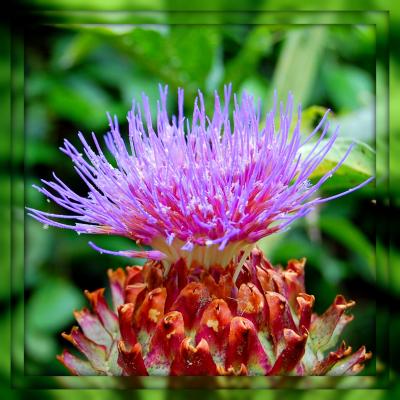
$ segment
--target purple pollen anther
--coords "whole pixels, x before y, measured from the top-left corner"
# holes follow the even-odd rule
[[[110,234],[127,237],[139,244],[150,246],[153,250],[133,251],[111,251],[102,249],[90,242],[91,247],[103,253],[134,257],[141,257],[172,262],[182,256],[199,257],[209,266],[224,252],[223,262],[228,262],[250,248],[259,239],[286,228],[289,224],[311,211],[316,204],[328,201],[352,192],[369,183],[373,177],[351,189],[327,198],[315,198],[315,193],[321,186],[343,163],[350,153],[351,146],[340,162],[314,185],[310,184],[309,178],[333,146],[337,136],[337,130],[328,138],[327,112],[314,130],[305,138],[301,137],[300,128],[301,108],[297,109],[297,120],[292,131],[293,97],[290,93],[286,106],[278,104],[275,92],[273,108],[261,123],[261,102],[255,103],[250,95],[244,93],[240,99],[233,94],[234,109],[230,116],[231,93],[232,89],[231,85],[224,87],[224,104],[215,92],[214,114],[206,115],[203,95],[200,90],[194,104],[194,109],[191,121],[183,115],[183,89],[178,89],[178,116],[170,118],[167,111],[167,88],[160,87],[160,98],[155,126],[153,126],[148,97],[142,95],[143,110],[134,102],[128,116],[128,135],[125,141],[119,131],[117,118],[108,115],[110,130],[104,137],[105,144],[113,159],[113,166],[107,159],[94,133],[91,136],[92,145],[79,133],[82,148],[81,152],[66,139],[60,149],[71,159],[77,173],[88,188],[86,197],[77,194],[53,173],[54,181],[43,181],[44,187],[33,186],[48,198],[70,212],[70,215],[55,214],[29,208],[29,214],[43,224],[75,230],[79,233]],[[311,150],[305,155],[303,146],[313,139]],[[279,124],[274,123],[278,109]],[[72,221],[76,224],[63,223],[59,220]]]

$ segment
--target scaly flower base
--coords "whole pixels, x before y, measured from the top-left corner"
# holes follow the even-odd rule
[[[104,289],[86,293],[94,312],[84,309],[74,313],[80,328],[73,327],[70,334],[63,334],[88,360],[82,360],[66,350],[58,358],[74,375],[112,375],[116,376],[173,375],[193,376],[198,375],[353,375],[361,371],[364,361],[370,358],[364,346],[355,352],[343,342],[337,347],[342,330],[353,318],[344,312],[355,304],[339,294],[325,313],[319,316],[312,312],[315,297],[305,293],[304,280],[304,261],[290,260],[285,269],[273,267],[265,258],[260,250],[254,248],[234,284],[233,277],[236,268],[232,262],[227,268],[215,267],[205,268],[199,265],[187,268],[183,258],[171,266],[166,276],[163,264],[155,261],[149,261],[142,267],[137,266],[109,271],[113,308],[109,307],[104,297]]]

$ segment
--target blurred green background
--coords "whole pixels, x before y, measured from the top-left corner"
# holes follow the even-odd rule
[[[339,124],[343,147],[350,139],[364,143],[323,190],[326,197],[360,182],[367,176],[374,158],[374,149],[387,143],[387,131],[381,123],[375,133],[375,98],[386,82],[381,77],[386,65],[376,54],[377,45],[384,40],[372,25],[261,25],[258,13],[250,14],[247,24],[221,25],[219,16],[214,14],[215,25],[168,25],[171,15],[167,13],[149,13],[140,15],[142,26],[130,26],[124,14],[112,13],[88,17],[92,23],[80,24],[77,15],[68,13],[29,18],[24,30],[24,44],[15,41],[14,56],[25,71],[14,71],[14,88],[24,88],[13,101],[14,111],[23,111],[26,121],[11,121],[15,129],[25,129],[24,144],[14,140],[14,197],[17,204],[13,211],[16,248],[26,250],[14,253],[13,265],[24,279],[13,282],[12,312],[23,325],[14,327],[14,368],[28,375],[67,375],[66,371],[54,358],[67,345],[59,335],[74,323],[72,311],[85,305],[83,290],[106,286],[106,269],[132,264],[132,260],[97,254],[87,244],[91,237],[53,228],[45,229],[37,222],[25,216],[23,206],[58,211],[30,186],[41,178],[50,179],[52,171],[77,190],[84,189],[66,157],[58,149],[65,137],[77,144],[76,132],[103,134],[107,132],[106,111],[118,115],[122,132],[126,126],[125,117],[133,98],[138,99],[144,90],[154,105],[158,94],[158,83],[169,84],[170,113],[176,112],[176,91],[179,86],[185,88],[185,109],[190,112],[197,89],[202,89],[210,106],[212,92],[230,81],[236,93],[246,90],[263,100],[264,111],[270,108],[273,89],[277,89],[279,98],[284,100],[289,89],[304,108],[302,128],[306,134],[328,107],[332,109],[331,121],[334,126]],[[260,244],[272,262],[285,264],[288,259],[307,257],[306,282],[307,292],[316,295],[316,311],[323,312],[339,292],[356,301],[354,321],[347,328],[344,338],[354,349],[364,344],[375,354],[362,373],[368,375],[390,371],[396,375],[400,365],[396,359],[399,349],[392,349],[391,355],[378,351],[376,344],[387,342],[385,329],[376,329],[387,313],[399,313],[393,306],[400,293],[400,270],[394,270],[389,279],[387,234],[384,223],[387,213],[384,166],[378,165],[378,191],[373,184],[351,195],[324,205],[288,231],[264,240]],[[95,237],[96,244],[107,248],[124,249],[132,247],[132,243],[122,238]],[[4,312],[0,318],[6,322],[8,284],[5,278],[0,285],[0,294]],[[249,1],[243,2],[243,10],[262,4],[273,7],[276,2]],[[36,0],[28,5],[39,10],[52,8],[50,2]],[[341,146],[328,157],[328,164],[336,162],[342,150]],[[8,365],[0,363],[0,379],[6,381]],[[58,1],[59,9],[74,7],[74,3]],[[9,333],[8,323],[1,323],[0,328],[6,338]],[[392,248],[393,261],[400,258],[398,250]],[[125,2],[117,2],[115,10],[124,8]],[[87,9],[96,10],[96,2],[90,2]],[[97,2],[97,10],[103,7],[103,2]],[[7,147],[5,143],[0,148],[6,154]],[[393,60],[398,69],[400,58]],[[382,298],[377,307],[375,298]],[[159,392],[160,399],[168,395]]]

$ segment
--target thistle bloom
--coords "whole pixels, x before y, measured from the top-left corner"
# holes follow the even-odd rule
[[[350,193],[369,181],[338,195],[323,199],[315,196],[318,189],[341,165],[351,151],[351,146],[340,162],[313,186],[308,179],[332,147],[337,137],[337,129],[326,141],[329,125],[325,115],[312,133],[302,140],[300,132],[300,108],[292,131],[293,98],[289,95],[286,107],[280,104],[278,128],[275,123],[277,105],[275,100],[273,109],[261,120],[260,103],[256,107],[251,96],[244,94],[240,102],[234,95],[233,127],[229,113],[231,88],[225,86],[223,106],[216,92],[213,116],[207,116],[202,93],[195,101],[192,120],[186,119],[183,113],[183,90],[178,90],[178,117],[169,118],[167,111],[167,89],[160,88],[161,101],[158,105],[157,128],[153,127],[148,98],[143,94],[144,116],[134,103],[127,117],[129,126],[129,146],[127,147],[119,131],[117,119],[109,117],[111,131],[105,136],[106,144],[114,159],[114,167],[107,159],[94,133],[91,147],[80,132],[79,137],[83,146],[84,155],[66,139],[61,150],[71,158],[75,169],[89,189],[87,197],[78,195],[53,173],[54,181],[41,181],[47,186],[35,188],[71,213],[67,216],[30,209],[31,215],[44,224],[74,230],[79,233],[110,234],[128,237],[140,245],[150,246],[153,250],[131,250],[114,252],[102,249],[90,242],[91,246],[99,251],[126,256],[163,260],[167,266],[183,257],[189,265],[195,261],[206,267],[215,264],[225,266],[243,250],[244,257],[240,260],[236,275],[250,250],[259,239],[286,228],[292,222],[310,212],[316,204]],[[308,154],[302,154],[302,149],[321,130],[321,134]],[[73,225],[58,220],[76,221]]]
[[[225,88],[223,106],[215,93],[214,115],[207,117],[202,94],[195,101],[192,120],[185,119],[183,112],[183,90],[178,91],[178,117],[169,118],[167,111],[167,89],[160,89],[161,100],[158,105],[157,128],[153,128],[148,99],[143,95],[144,116],[135,104],[128,115],[129,143],[128,148],[119,132],[117,120],[109,118],[111,131],[104,138],[114,164],[108,161],[96,137],[92,133],[92,147],[79,132],[83,154],[66,139],[61,150],[70,157],[78,174],[89,188],[87,198],[77,194],[54,174],[54,181],[42,181],[46,186],[38,190],[71,213],[64,215],[30,209],[30,214],[44,224],[74,230],[79,233],[110,234],[128,237],[140,245],[151,246],[150,250],[109,251],[90,245],[101,252],[149,259],[144,265],[109,271],[113,307],[108,306],[103,289],[86,294],[93,308],[74,312],[79,326],[64,336],[85,356],[86,361],[66,351],[58,358],[75,375],[282,375],[338,375],[359,373],[370,354],[362,347],[354,353],[343,343],[334,350],[343,329],[352,318],[344,312],[354,304],[338,295],[330,308],[321,316],[312,312],[314,297],[304,291],[304,261],[290,260],[286,269],[273,267],[255,245],[259,239],[284,229],[295,220],[307,214],[318,204],[351,192],[368,183],[372,178],[354,188],[328,198],[319,198],[317,190],[341,165],[351,151],[351,146],[338,164],[313,186],[308,179],[332,147],[337,137],[337,130],[326,141],[329,125],[326,114],[312,133],[302,140],[300,132],[300,106],[297,120],[292,124],[293,100],[290,95],[286,107],[280,104],[279,123],[275,124],[277,103],[261,122],[260,103],[256,107],[250,95],[244,94],[239,102],[235,95],[232,119],[229,111],[231,86]],[[311,151],[304,153],[304,145],[312,142]],[[63,223],[59,220],[73,220],[74,224]]]

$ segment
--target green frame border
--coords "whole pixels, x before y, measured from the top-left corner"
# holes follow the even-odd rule
[[[255,11],[149,11],[111,12],[113,22],[109,22],[110,12],[104,11],[69,11],[63,12],[51,11],[31,12],[35,19],[34,25],[50,24],[72,27],[81,24],[91,24],[116,23],[117,16],[122,24],[146,24],[148,13],[160,15],[160,24],[175,25],[233,25],[237,24],[264,25],[374,25],[377,34],[386,40],[377,44],[377,58],[386,66],[384,71],[376,69],[376,81],[381,80],[387,84],[389,76],[389,11],[259,11],[254,22]],[[13,388],[32,388],[51,389],[65,387],[71,388],[136,389],[188,388],[217,389],[250,389],[283,388],[287,389],[332,388],[387,388],[390,382],[389,373],[376,377],[282,377],[141,377],[136,378],[116,377],[32,376],[23,375],[17,365],[24,365],[24,354],[19,353],[13,339],[10,352],[12,356],[11,371],[11,380]],[[15,171],[16,164],[13,160],[24,152],[24,148],[16,145],[24,142],[24,57],[23,33],[17,26],[12,33],[11,120],[11,174]],[[24,266],[19,264],[14,257],[16,253],[23,252],[23,248],[16,248],[15,243],[24,243],[24,238],[20,237],[16,240],[17,230],[13,229],[15,222],[15,210],[12,210],[11,233],[11,294],[24,279]],[[389,88],[376,86],[376,112],[376,125],[381,127],[379,131],[389,132]],[[388,352],[389,332],[387,315],[377,315],[377,329],[387,329],[387,343],[377,343],[377,355]],[[12,175],[11,202],[12,208],[25,208],[25,193],[16,187]],[[24,338],[24,320],[12,315],[12,338]],[[378,147],[376,158],[383,160],[389,171],[389,158],[386,149]],[[377,184],[387,186],[386,171],[382,175],[377,177]],[[388,266],[379,266],[387,270]]]

